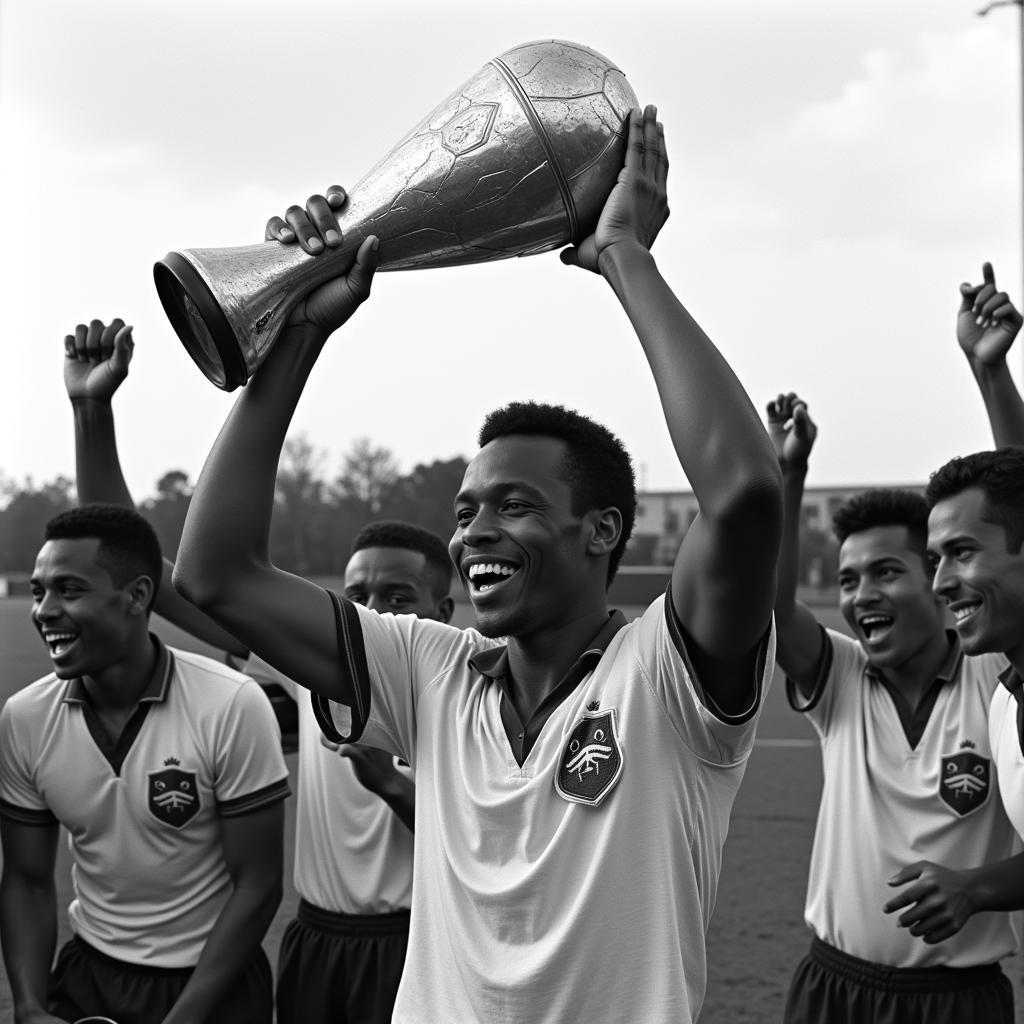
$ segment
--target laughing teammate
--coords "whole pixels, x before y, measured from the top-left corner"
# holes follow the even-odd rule
[[[705,933],[712,910],[730,809],[743,772],[774,652],[770,624],[781,512],[778,465],[763,428],[731,369],[667,287],[648,249],[667,217],[665,144],[653,107],[630,117],[626,163],[593,234],[562,259],[605,276],[633,324],[652,368],[675,449],[702,507],[679,552],[668,593],[631,625],[607,608],[607,590],[635,517],[635,490],[629,458],[616,437],[586,418],[558,407],[520,403],[491,414],[455,502],[455,531],[449,549],[473,603],[479,630],[462,630],[409,617],[379,616],[272,566],[266,548],[275,467],[291,415],[323,344],[369,294],[377,240],[364,241],[348,273],[301,300],[285,333],[239,398],[204,468],[190,508],[174,580],[187,596],[278,668],[316,691],[323,727],[337,739],[366,740],[409,759],[417,777],[414,905],[409,950],[394,1019],[398,1022],[689,1022],[698,1014],[705,988]],[[318,196],[271,227],[313,256],[341,242],[330,201]]]
[[[149,613],[161,574],[160,548],[151,526],[133,510],[90,504],[61,514],[49,521],[31,579],[33,622],[49,649],[54,672],[13,695],[0,712],[0,824],[4,872],[0,884],[0,933],[18,1024],[53,1024],[99,1013],[139,1024],[193,1024],[206,1020],[229,1024],[269,1024],[273,1009],[270,967],[259,945],[280,902],[286,769],[270,704],[254,682],[207,658],[167,648],[148,629]],[[56,936],[56,899],[53,874],[60,824],[69,830],[75,896],[68,910],[74,936],[62,949],[51,975]]]
[[[299,748],[294,880],[301,902],[281,941],[276,992],[278,1024],[341,1024],[348,1020],[369,1024],[390,1021],[408,940],[412,879],[414,785],[409,770],[397,768],[391,756],[369,748],[355,748],[345,757],[321,736],[308,699],[298,701]],[[80,497],[131,506],[132,500],[123,476],[116,444],[112,398],[128,374],[133,351],[132,328],[119,320],[81,324],[65,340],[65,382],[74,411],[77,485]],[[365,527],[356,538],[345,573],[345,596],[376,611],[411,614],[447,622],[453,610],[449,593],[452,569],[444,543],[434,535],[409,524],[381,522]],[[167,585],[160,585],[154,604],[156,612],[208,643],[244,655],[244,648]],[[300,687],[254,656],[244,666],[245,673],[258,681],[279,686],[295,701]]]
[[[1007,857],[1015,850],[1013,830],[995,794],[987,722],[999,658],[965,658],[954,635],[946,631],[941,603],[933,593],[927,554],[927,506],[920,494],[881,489],[854,496],[833,518],[840,545],[838,575],[840,610],[857,641],[820,626],[810,609],[796,600],[798,537],[803,483],[817,430],[803,401],[789,393],[768,404],[769,425],[783,469],[786,514],[776,611],[779,665],[787,675],[787,694],[794,709],[807,715],[821,739],[824,782],[811,861],[805,917],[813,935],[810,953],[796,969],[786,1003],[786,1024],[846,1024],[875,1019],[917,1024],[982,1020],[1013,1024],[1012,987],[997,963],[1017,948],[1007,914],[978,916],[954,938],[937,945],[926,944],[883,913],[890,879],[923,854],[964,868]],[[958,899],[955,886],[937,885],[934,896],[938,909]]]

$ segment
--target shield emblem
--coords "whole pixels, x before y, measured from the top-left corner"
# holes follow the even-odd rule
[[[179,829],[188,823],[200,810],[201,802],[197,784],[196,772],[172,767],[148,773],[148,806],[151,814],[161,822]]]
[[[985,803],[989,794],[991,773],[990,766],[990,759],[982,757],[971,750],[962,749],[955,754],[943,757],[941,764],[940,797],[957,813],[962,816],[974,811]]]
[[[599,805],[618,781],[623,767],[623,753],[618,739],[615,708],[600,712],[586,711],[571,733],[564,747],[556,770],[555,789],[565,800],[594,806]]]

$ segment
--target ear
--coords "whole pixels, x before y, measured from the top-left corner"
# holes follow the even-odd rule
[[[452,597],[447,596],[439,602],[438,607],[437,621],[445,623],[450,623],[454,610],[454,601]]]
[[[615,507],[609,507],[602,510],[595,510],[589,514],[591,531],[588,541],[587,549],[589,553],[597,556],[610,555],[619,541],[622,532],[623,524],[621,511]]]
[[[135,615],[141,614],[148,615],[154,592],[153,580],[148,575],[141,575],[126,585],[125,589],[129,599],[129,613]]]

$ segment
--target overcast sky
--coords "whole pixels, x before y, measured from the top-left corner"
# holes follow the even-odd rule
[[[539,38],[565,38],[592,46],[622,67],[642,102],[657,102],[669,143],[671,217],[655,247],[658,263],[681,299],[729,359],[758,407],[780,389],[803,393],[822,429],[809,483],[919,482],[948,456],[991,446],[979,398],[954,338],[957,285],[991,259],[999,284],[1021,299],[1018,8],[1000,8],[979,19],[976,0],[585,0],[516,0],[502,6],[449,0],[346,2],[0,0],[0,177],[6,230],[0,263],[6,368],[0,418],[0,472],[17,480],[74,473],[71,418],[61,379],[62,339],[78,322],[120,316],[135,326],[136,360],[115,405],[123,464],[136,498],[149,496],[163,471],[180,467],[194,479],[233,400],[204,379],[169,328],[152,285],[152,263],[170,250],[259,241],[266,218],[334,182],[352,185],[413,125],[489,59],[517,44]],[[328,476],[355,438],[364,434],[394,452],[401,466],[473,452],[480,419],[492,408],[516,397],[564,402],[596,416],[624,437],[647,489],[684,487],[640,348],[606,284],[547,255],[483,266],[379,275],[369,304],[328,343],[293,424],[325,452]]]

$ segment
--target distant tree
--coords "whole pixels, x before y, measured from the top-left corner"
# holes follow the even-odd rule
[[[380,517],[381,511],[390,492],[399,478],[398,467],[392,454],[387,448],[375,447],[369,438],[363,437],[355,440],[349,452],[343,456],[341,472],[335,482],[335,495],[340,499],[362,503],[367,519]]]
[[[188,474],[181,470],[171,470],[161,475],[156,484],[156,496],[144,501],[140,507],[155,529],[166,557],[173,561],[176,557],[185,518],[191,500],[192,490]]]
[[[62,475],[38,488],[30,476],[20,485],[8,478],[0,478],[0,572],[26,573],[31,571],[42,540],[43,528],[47,520],[74,504],[74,483]]]
[[[319,473],[324,455],[315,448],[304,433],[285,440],[277,473],[274,510],[271,527],[271,550],[275,563],[293,572],[305,575],[320,571],[319,564],[330,560],[324,549],[328,546],[330,508],[325,508],[325,484]]]
[[[436,460],[428,464],[418,464],[409,475],[400,477],[391,488],[381,511],[381,518],[401,519],[433,531],[446,541],[452,533],[454,524],[453,501],[460,488],[468,463],[464,457],[458,456],[447,460]]]

